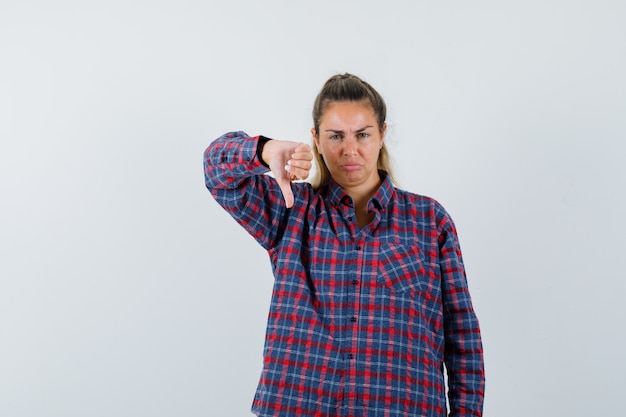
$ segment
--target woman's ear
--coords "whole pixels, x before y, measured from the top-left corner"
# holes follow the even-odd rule
[[[313,138],[315,147],[316,147],[317,151],[320,155],[322,154],[321,149],[319,142],[319,138],[317,134],[316,133],[315,128],[311,128],[311,134]]]

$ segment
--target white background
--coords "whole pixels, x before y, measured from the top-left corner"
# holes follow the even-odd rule
[[[626,119],[626,2],[618,1],[252,1],[4,1],[0,2],[0,411],[2,417],[47,416],[247,416],[261,368],[261,356],[272,278],[266,254],[212,199],[203,184],[202,153],[211,140],[232,129],[278,138],[309,141],[312,103],[323,82],[335,72],[353,72],[373,84],[388,101],[390,142],[402,188],[437,198],[456,219],[474,301],[482,325],[487,371],[485,416],[532,417],[617,415],[622,410],[626,375],[625,349]]]

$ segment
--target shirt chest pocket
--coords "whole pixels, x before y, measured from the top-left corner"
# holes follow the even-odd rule
[[[379,249],[377,282],[398,293],[421,291],[427,290],[427,272],[423,254],[416,246],[397,244],[384,244]]]

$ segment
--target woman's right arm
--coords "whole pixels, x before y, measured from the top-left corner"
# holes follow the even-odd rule
[[[204,155],[204,169],[206,186],[219,204],[233,216],[266,250],[275,245],[288,214],[288,209],[293,203],[290,180],[298,178],[305,178],[310,168],[310,147],[294,142],[270,140],[261,136],[249,137],[245,132],[231,132],[220,137],[207,148]],[[271,169],[275,178],[265,175]]]

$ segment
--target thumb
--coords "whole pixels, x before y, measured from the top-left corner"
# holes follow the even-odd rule
[[[287,208],[291,208],[294,203],[294,196],[291,187],[291,181],[287,178],[283,177],[281,178],[277,178],[278,185],[281,190]]]

